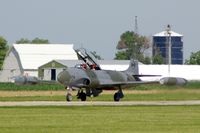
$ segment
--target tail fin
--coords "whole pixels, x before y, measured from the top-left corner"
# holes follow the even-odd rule
[[[139,71],[138,62],[139,61],[131,59],[130,62],[129,66],[127,70],[124,71],[127,73],[133,75],[139,75]]]

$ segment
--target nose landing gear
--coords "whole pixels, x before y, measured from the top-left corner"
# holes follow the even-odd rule
[[[67,93],[66,96],[66,101],[70,102],[70,100],[71,102],[73,98],[71,94],[71,93]]]
[[[68,102],[72,101],[73,98],[71,93],[70,93],[72,89],[70,87],[66,87],[67,92],[66,97],[66,101],[68,101]]]

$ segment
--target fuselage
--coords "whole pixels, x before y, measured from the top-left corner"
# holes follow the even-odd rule
[[[60,83],[66,85],[64,86],[79,87],[97,88],[110,87],[116,87],[112,85],[116,83],[121,83],[129,81],[135,81],[135,78],[132,76],[124,72],[119,71],[103,70],[82,69],[80,68],[67,68],[67,69],[63,71],[59,74],[57,78]]]

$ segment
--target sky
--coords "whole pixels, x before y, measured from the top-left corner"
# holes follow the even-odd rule
[[[52,43],[74,44],[75,48],[83,47],[91,51],[96,51],[103,59],[113,59],[115,56],[117,43],[120,39],[121,34],[127,31],[134,31],[135,23],[135,16],[138,16],[138,28],[139,34],[149,37],[166,29],[166,25],[170,24],[173,31],[183,35],[184,47],[184,59],[188,59],[191,53],[200,50],[199,38],[200,32],[200,7],[199,9],[200,1],[198,0],[148,0],[0,0],[0,36],[2,36],[11,44],[22,38],[27,38],[31,40],[37,37],[47,39]]]

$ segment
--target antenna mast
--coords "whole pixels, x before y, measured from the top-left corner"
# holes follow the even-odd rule
[[[134,31],[137,35],[138,33],[138,27],[137,20],[137,16],[135,16],[135,24]]]

